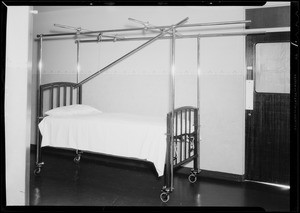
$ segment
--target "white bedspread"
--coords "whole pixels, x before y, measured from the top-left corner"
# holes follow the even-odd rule
[[[42,146],[63,147],[108,154],[125,157],[135,158],[152,162],[157,170],[158,176],[162,176],[164,172],[165,159],[166,155],[166,119],[150,117],[116,113],[91,113],[84,115],[47,116],[39,123],[39,127],[42,137]]]

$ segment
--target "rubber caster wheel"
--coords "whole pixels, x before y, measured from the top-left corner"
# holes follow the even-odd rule
[[[191,183],[195,183],[197,180],[197,176],[194,174],[190,174],[188,178],[189,182]]]
[[[169,201],[170,195],[168,193],[164,192],[160,194],[160,198],[162,202],[166,202],[165,203]]]
[[[80,162],[81,157],[80,156],[77,156],[72,160],[77,164],[81,163]]]
[[[40,174],[41,172],[41,168],[39,167],[40,168],[36,168],[34,171],[34,175],[36,176]]]

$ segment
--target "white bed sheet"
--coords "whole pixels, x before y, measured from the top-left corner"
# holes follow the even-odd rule
[[[153,163],[159,176],[163,175],[164,171],[166,152],[166,120],[161,118],[133,115],[118,113],[93,113],[83,115],[49,116],[45,117],[39,124],[39,128],[42,136],[42,146],[47,146],[69,148],[108,154],[113,155],[140,159],[149,161]]]

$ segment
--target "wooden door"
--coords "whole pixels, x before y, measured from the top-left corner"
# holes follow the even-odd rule
[[[247,36],[246,42],[247,60],[247,80],[253,80],[253,110],[246,110],[246,151],[245,178],[249,180],[280,184],[289,185],[290,181],[290,53],[289,32],[281,32],[279,33],[269,33],[262,35],[253,35]]]

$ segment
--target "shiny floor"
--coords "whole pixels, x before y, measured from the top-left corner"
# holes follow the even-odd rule
[[[187,179],[188,174],[179,171],[175,173],[174,182],[174,186],[175,190],[170,194],[170,200],[166,203],[161,202],[159,195],[163,182],[163,178],[158,178],[152,165],[147,163],[120,159],[90,154],[84,154],[79,165],[73,163],[73,157],[70,153],[66,154],[61,151],[50,150],[43,149],[43,160],[45,164],[40,175],[36,176],[33,175],[35,156],[33,151],[31,155],[30,205],[41,206],[105,206],[109,207],[120,206],[146,206],[159,207],[163,206],[208,207],[260,207],[267,211],[289,211],[289,190],[267,185],[250,182],[238,182],[199,177],[196,183],[192,184]]]

